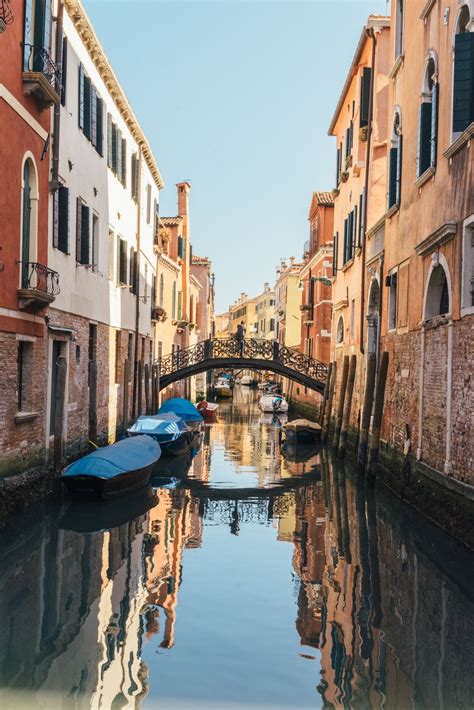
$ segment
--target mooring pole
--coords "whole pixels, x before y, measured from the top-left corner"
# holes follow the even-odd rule
[[[143,388],[143,362],[139,359],[138,366],[138,374],[137,389],[137,393],[138,409],[137,416],[140,416],[142,413]]]
[[[130,375],[130,362],[127,357],[124,362],[123,371],[123,412],[122,419],[124,432],[128,429],[129,416],[129,397]]]
[[[95,360],[91,360],[89,363],[89,440],[96,445],[97,442],[97,364]]]
[[[324,391],[321,406],[319,418],[319,422],[322,427],[324,420],[325,409],[328,397],[330,377],[331,377],[332,361],[328,367],[326,377]]]
[[[150,381],[149,366],[147,362],[144,366],[144,372],[145,394],[145,411],[148,416],[151,413],[150,406]]]
[[[335,419],[335,426],[333,440],[333,448],[337,450],[339,443],[339,439],[341,430],[346,392],[349,367],[349,356],[345,355],[343,361],[343,367],[338,401],[337,412]]]
[[[336,378],[337,365],[335,360],[331,371],[331,378],[329,388],[328,398],[327,405],[325,411],[325,420],[323,425],[322,434],[322,440],[327,441],[330,425],[331,412]]]
[[[345,402],[341,428],[338,452],[338,458],[344,458],[347,445],[347,439],[352,401],[353,390],[354,386],[357,358],[355,354],[351,355],[348,378],[347,382]]]
[[[364,467],[367,459],[368,437],[374,397],[374,391],[376,372],[376,353],[369,353],[367,357],[367,364],[366,381],[360,431],[360,436],[357,462],[359,466]]]
[[[57,361],[57,381],[55,407],[54,448],[54,467],[56,471],[60,471],[62,459],[63,439],[63,429],[66,385],[67,367],[67,363],[65,358],[60,356]]]
[[[375,474],[375,470],[378,459],[382,417],[383,413],[384,397],[388,366],[389,357],[387,351],[384,351],[381,356],[375,394],[375,399],[369,450],[369,470],[371,474]]]

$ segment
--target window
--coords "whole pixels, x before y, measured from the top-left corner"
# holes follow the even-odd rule
[[[126,139],[122,137],[121,131],[112,119],[111,115],[107,115],[107,162],[108,166],[125,188],[126,184],[126,162],[127,156]]]
[[[356,231],[357,231],[357,206],[355,206],[344,222],[344,243],[343,264],[345,264],[351,260],[354,255]]]
[[[422,96],[422,102],[420,106],[419,113],[418,145],[417,156],[417,177],[423,175],[431,166],[433,169],[436,165],[437,141],[438,107],[438,95],[437,72],[435,57],[434,52],[428,59],[424,77]]]
[[[78,105],[79,109],[78,114],[79,126],[85,135],[90,141],[100,155],[103,155],[103,102],[92,83],[90,79],[85,72],[82,62],[79,66],[79,90]]]
[[[368,126],[369,118],[370,95],[371,89],[371,85],[372,69],[369,67],[364,67],[361,79],[360,98],[360,115],[359,124],[361,128]]]
[[[53,246],[66,254],[69,254],[69,189],[61,185],[58,189],[53,192]]]
[[[173,282],[172,291],[172,319],[176,319],[177,292],[177,288],[176,281]]]
[[[395,42],[394,49],[395,59],[402,55],[404,51],[404,0],[396,0],[395,15]]]
[[[32,394],[33,372],[33,343],[19,339],[18,344],[17,367],[17,407],[19,412],[26,411],[32,408],[31,396]]]
[[[347,168],[347,161],[352,152],[353,142],[353,122],[351,119],[349,127],[346,130],[346,145],[345,150],[346,166]]]
[[[182,259],[184,259],[186,254],[186,246],[185,239],[182,237],[178,237],[178,257]]]
[[[87,266],[90,262],[90,209],[79,196],[76,203],[77,207],[76,218],[76,262]]]
[[[426,320],[442,315],[447,315],[450,311],[450,299],[448,283],[446,272],[442,265],[440,263],[433,265],[428,282],[425,299],[425,311],[424,316]],[[434,261],[439,260],[439,255],[433,254]]]
[[[459,11],[454,42],[454,64],[453,87],[453,134],[460,134],[474,121],[474,17],[472,17],[467,2]]]
[[[178,321],[182,320],[183,316],[183,307],[182,298],[183,296],[182,291],[178,291],[177,306],[177,319]]]
[[[92,218],[92,266],[94,271],[96,271],[98,267],[99,249],[99,216],[95,213],[93,213]]]
[[[29,262],[36,262],[37,248],[38,201],[38,182],[35,164],[31,158],[27,158],[24,163],[23,167],[22,182],[22,220],[21,243],[21,261],[22,265],[21,274],[21,288],[27,288],[33,286],[30,282],[30,271]]]
[[[337,231],[333,239],[333,255],[332,272],[333,276],[337,276],[338,266],[338,257],[339,239],[339,235]]]
[[[401,195],[402,163],[402,144],[401,121],[401,115],[398,109],[395,109],[392,131],[391,144],[389,156],[388,200],[387,205],[388,209],[400,205]]]
[[[131,158],[131,192],[132,198],[136,203],[138,200],[138,194],[139,162],[136,154],[134,153]]]
[[[337,323],[336,334],[336,344],[342,344],[344,340],[344,323],[343,318],[344,317],[340,316]]]
[[[464,222],[463,229],[463,241],[462,264],[462,285],[461,304],[462,314],[469,312],[474,312],[474,214]]]
[[[341,143],[337,150],[336,171],[336,188],[339,184],[341,179],[342,165],[342,143]]]
[[[108,279],[113,282],[115,281],[115,263],[116,265],[115,256],[115,236],[113,230],[109,230],[108,253]]]
[[[273,318],[270,319],[269,330],[270,332],[275,330],[275,319]]]
[[[127,285],[127,245],[126,241],[119,236],[117,236],[117,285],[123,286]]]
[[[24,39],[23,50],[23,70],[26,72],[37,72],[46,73],[47,60],[50,56],[51,46],[51,25],[52,21],[51,12],[51,0],[28,0],[25,4]]]
[[[117,330],[115,333],[115,383],[119,384],[121,380],[121,331]]]
[[[126,187],[127,183],[127,148],[126,139],[122,137],[121,142],[121,172],[118,176],[124,188]]]
[[[363,191],[359,198],[359,226],[357,232],[357,247],[361,248],[363,244],[365,232],[364,225],[364,218],[365,196],[365,191]]]
[[[388,330],[392,330],[396,328],[397,320],[397,287],[398,275],[396,272],[388,275],[386,279],[386,285],[389,289],[388,306]]]
[[[138,271],[138,259],[136,250],[132,248],[130,250],[130,274],[129,278],[130,290],[134,295],[137,295]]]

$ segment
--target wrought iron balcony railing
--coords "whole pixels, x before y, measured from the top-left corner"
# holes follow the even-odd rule
[[[23,46],[23,73],[24,91],[26,95],[33,94],[42,107],[45,108],[59,101],[61,90],[61,73],[58,66],[54,63],[49,54],[44,48],[25,43]]]
[[[59,273],[37,262],[19,262],[21,270],[21,287],[19,290],[19,298],[26,299],[30,302],[35,301],[42,303],[51,303],[60,292],[59,279]]]

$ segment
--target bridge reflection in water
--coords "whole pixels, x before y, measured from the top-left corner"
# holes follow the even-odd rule
[[[223,406],[220,422],[207,432],[200,450],[189,469],[190,479],[183,487],[146,492],[116,506],[108,518],[89,508],[79,512],[52,503],[18,516],[0,538],[0,707],[11,708],[227,707],[327,707],[466,708],[472,706],[474,650],[469,634],[474,624],[473,564],[469,552],[384,490],[368,486],[348,469],[337,466],[325,452],[310,452],[304,461],[282,459],[277,432],[247,400],[253,395],[242,393]]]

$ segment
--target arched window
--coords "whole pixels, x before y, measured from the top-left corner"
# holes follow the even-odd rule
[[[160,274],[159,293],[159,306],[163,308],[164,306],[164,278],[163,273]]]
[[[425,311],[424,316],[426,320],[442,315],[448,315],[450,312],[450,298],[448,278],[444,267],[440,263],[432,269],[430,274],[425,299]]]
[[[474,87],[472,82],[466,79],[474,73],[474,0],[470,0],[460,7],[455,24],[454,49],[453,96],[453,113],[452,130],[454,135],[462,133],[474,120]]]
[[[400,108],[395,107],[392,126],[391,143],[389,158],[389,175],[388,198],[388,209],[400,205],[401,195],[402,161],[402,140],[401,117]]]
[[[336,344],[342,344],[344,341],[344,323],[343,318],[344,317],[340,316],[337,323],[336,334]]]
[[[172,291],[172,319],[176,319],[177,290],[176,281],[173,282]]]
[[[417,153],[417,177],[422,176],[428,169],[436,167],[439,92],[438,79],[437,57],[435,52],[431,50],[426,61],[422,87],[422,102],[420,106],[419,113],[418,152]]]
[[[30,264],[36,261],[37,249],[38,207],[38,182],[35,164],[31,158],[27,157],[23,164],[22,185],[21,248],[21,288],[35,287],[37,285],[30,282],[30,277],[32,273],[37,273],[31,269]]]

